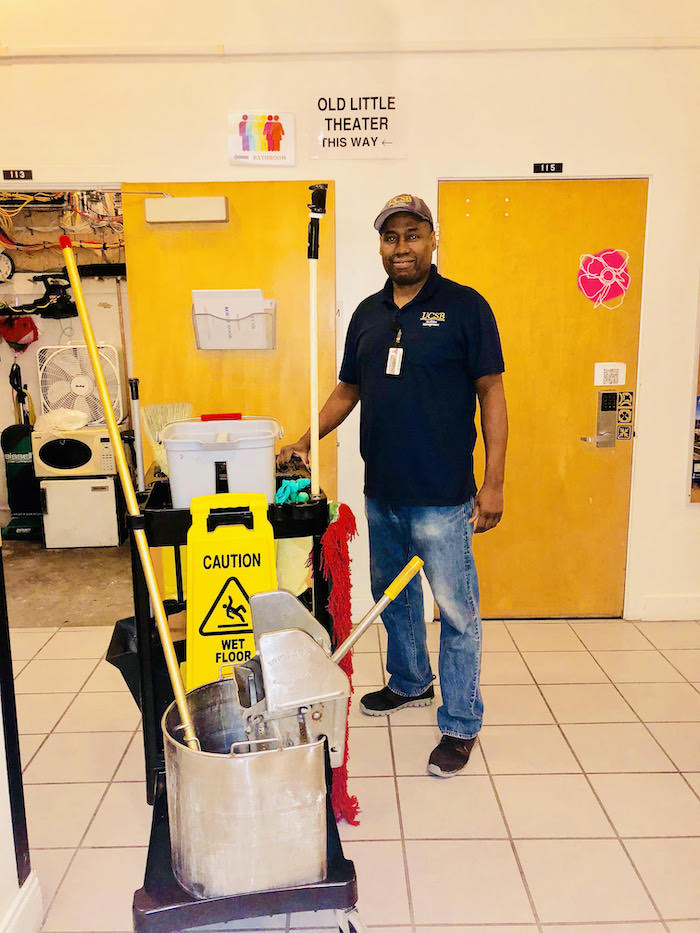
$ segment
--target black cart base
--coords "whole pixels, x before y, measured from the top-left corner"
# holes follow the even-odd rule
[[[151,834],[143,888],[135,892],[133,904],[134,933],[169,933],[216,923],[225,923],[233,920],[291,912],[330,909],[351,912],[357,900],[357,886],[353,862],[344,858],[335,819],[327,796],[327,818],[328,832],[327,853],[328,871],[327,878],[320,882],[261,892],[199,900],[192,897],[176,881],[171,865],[169,828],[166,793],[164,787],[154,802]],[[350,922],[357,930],[359,917],[351,916]]]

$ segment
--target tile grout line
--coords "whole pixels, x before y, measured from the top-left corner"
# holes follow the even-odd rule
[[[410,926],[411,930],[415,933],[416,929],[415,916],[407,854],[407,850],[400,799],[398,780],[390,714],[386,718],[389,741],[393,780],[396,803],[405,879]],[[383,687],[387,685],[387,672],[384,660],[386,653],[386,648],[382,646],[382,642],[379,629],[377,635],[379,646],[379,659],[382,670]]]
[[[29,759],[26,764],[22,766],[22,775],[36,757],[41,749],[43,748],[50,736],[54,734],[57,727],[72,706],[80,692],[97,668],[101,659],[98,659],[90,673],[77,692],[73,691],[73,698],[64,711],[48,732],[44,734],[44,738]],[[52,696],[53,694],[47,693],[37,694],[29,693],[27,694],[20,694],[16,696],[34,696],[32,695]],[[45,659],[48,660],[92,660],[94,659]],[[72,691],[66,691],[60,694],[55,694],[64,696]],[[75,782],[54,782],[57,783],[77,783]],[[69,734],[67,733],[55,733],[58,734]],[[37,734],[35,733],[24,733],[27,734]]]
[[[411,837],[408,841],[431,842],[482,842],[505,841],[509,836],[477,836],[470,835],[466,836],[426,836],[418,838]],[[610,841],[615,839],[612,835],[539,836],[534,835],[513,837],[515,842],[526,841]],[[687,839],[700,839],[699,833],[676,836],[658,835],[637,835],[633,834],[625,835],[623,839],[638,841],[648,840]],[[374,837],[356,838],[344,841],[353,843],[360,842],[397,842],[396,837]],[[90,845],[88,848],[125,848],[123,845],[102,845]],[[488,777],[488,774],[474,774],[463,779],[467,780]],[[417,777],[425,777],[425,775],[399,775],[412,781]],[[527,777],[551,776],[558,777],[563,775],[523,775]],[[505,775],[494,775],[494,777],[502,777]],[[384,780],[388,780],[388,776],[383,776]],[[387,924],[377,924],[382,927]],[[431,926],[434,924],[421,924]]]
[[[397,807],[399,814],[400,825],[401,829],[402,840],[403,842],[403,828],[401,820],[400,804],[398,798],[398,777],[396,774],[396,769],[394,757],[393,752],[393,741],[391,735],[391,728],[392,728],[389,724],[390,744],[392,756],[392,762],[394,769],[394,777],[395,789],[397,793]],[[126,754],[127,753],[134,736],[138,733],[139,729],[138,725],[134,730],[132,737],[127,744],[125,751],[120,760],[117,764],[115,770],[115,771],[111,779],[108,784],[108,789],[114,782],[118,768],[120,767]],[[60,888],[60,884],[62,884],[65,879],[65,875],[67,874],[69,868],[73,861],[73,859],[72,858],[66,870],[66,871],[63,876],[59,885],[59,889]],[[527,667],[526,663],[522,657],[522,653],[519,648],[515,647],[514,652],[507,652],[513,654],[511,653],[517,652],[521,657],[526,666]],[[628,837],[631,838],[676,838],[674,837]],[[93,821],[94,819],[96,814],[102,804],[102,800],[98,805],[93,816]],[[562,732],[561,724],[557,723],[556,717],[554,717],[554,721],[558,727],[560,732]],[[288,914],[287,916],[287,924],[285,929],[288,930],[290,927],[289,920],[290,918]],[[670,758],[670,755],[668,755],[658,741],[656,739],[654,740],[658,742],[657,743],[662,749],[663,750],[665,755]],[[410,887],[409,882],[407,876],[407,885],[409,897],[410,900]],[[406,927],[406,929],[408,929],[408,925],[400,924],[393,924],[396,926]],[[546,929],[549,924],[539,924],[542,928]],[[665,921],[662,918],[661,922],[663,926],[667,929]],[[540,685],[537,683],[536,679],[533,678],[533,682],[537,685],[539,690]],[[680,771],[680,770],[673,760],[672,763],[677,770]],[[596,926],[607,925],[604,923],[595,923],[597,924],[593,924]],[[654,924],[659,922],[660,921],[648,921],[649,924]],[[407,864],[406,859],[404,854],[404,860],[405,867],[407,870]],[[113,847],[103,847],[106,848],[124,848],[120,846],[115,846]],[[585,648],[585,650],[588,654],[592,654],[592,653],[589,649]],[[433,924],[430,926],[450,926],[441,924],[439,925]],[[588,777],[588,773],[584,771],[581,769],[586,777]],[[86,830],[86,832],[88,831],[92,822],[92,819],[91,822]],[[566,736],[564,736],[565,741],[568,745],[569,744],[566,738]],[[101,847],[85,847],[88,848],[103,848]],[[603,672],[607,678],[608,677],[610,676],[605,673],[607,672]],[[656,773],[670,773],[668,772],[653,772]],[[484,929],[488,927],[488,925],[483,925]],[[642,720],[641,721],[646,727],[646,723]],[[654,649],[659,653],[661,653],[658,649]],[[578,762],[578,760],[574,753],[574,757]],[[380,777],[377,775],[373,775],[373,777]],[[595,663],[598,663],[596,659],[594,658]],[[58,722],[60,722],[63,717],[60,718]],[[401,726],[397,726],[396,728],[402,728]],[[44,742],[45,740],[48,736],[45,736],[44,738]],[[465,924],[460,924],[460,926],[465,926]],[[51,659],[54,660],[63,660],[61,659]],[[385,676],[384,671],[383,676],[386,680]],[[628,857],[629,858],[630,858],[629,853],[627,853]],[[584,838],[592,838],[590,837],[581,837]],[[43,741],[42,744],[40,747],[43,747]],[[647,921],[642,922],[647,924]],[[471,926],[468,924],[466,924],[466,926]],[[105,692],[111,692],[109,691],[102,691]],[[545,703],[547,703],[546,699],[545,698]],[[611,772],[614,773],[620,773],[618,772]],[[382,926],[380,925],[373,925],[376,926]],[[82,841],[80,845],[81,847],[82,845]],[[415,925],[413,925],[413,926],[415,930]],[[35,756],[32,756],[32,760],[33,758]],[[499,801],[499,806],[500,804],[500,799]],[[603,809],[605,813],[605,809],[603,808]],[[405,853],[405,847],[404,849],[404,853]],[[652,733],[652,737],[654,738],[653,735]],[[75,783],[73,782],[68,782],[71,783]],[[610,838],[608,837],[603,837],[606,838]],[[621,650],[625,650],[627,649],[623,649]],[[540,689],[540,693],[542,692]],[[632,705],[630,704],[628,703],[628,705]],[[52,732],[54,731],[52,728]],[[488,770],[488,766],[487,764],[487,768]],[[490,774],[490,770],[488,773]],[[697,837],[693,837],[691,838],[695,838]],[[378,840],[374,840],[372,841],[376,841]],[[624,849],[624,845],[623,843],[623,847]],[[65,848],[69,848],[71,847],[67,847]],[[74,852],[74,856],[75,858],[75,854]],[[420,930],[420,926],[418,929]],[[276,929],[280,929],[282,928],[278,928]],[[69,707],[67,708],[70,708],[70,704]],[[52,635],[51,638],[53,637]],[[37,751],[38,753],[38,748]],[[573,753],[573,748],[572,751]],[[35,754],[36,756],[36,751]],[[625,773],[627,772],[622,772]],[[101,783],[103,782],[98,782]],[[105,793],[107,792],[106,790]],[[607,817],[607,812],[606,815]],[[547,838],[549,837],[544,837]]]
[[[398,782],[398,777],[396,771],[396,764],[390,716],[387,716],[387,727],[389,739],[392,768],[392,773],[396,803],[405,879],[410,923],[411,928],[415,933],[416,929],[415,915],[408,862],[406,841],[403,822]]]
[[[489,780],[507,833],[507,837],[531,908],[539,933],[543,930],[542,926],[533,895],[530,889],[522,863],[518,852],[515,843],[493,776],[480,740],[479,741],[479,746],[486,769]]]
[[[56,635],[61,630],[59,625],[41,646],[37,650],[31,658],[27,659],[17,659],[20,660],[26,660],[27,662],[22,670],[29,666],[35,660],[37,660],[37,656]],[[25,764],[22,765],[22,776],[26,769],[36,756],[46,742],[51,732],[45,733],[43,739]],[[13,691],[15,682],[21,671],[15,676],[13,672]],[[15,631],[22,631],[22,629],[15,629]],[[11,625],[8,631],[12,631]],[[10,650],[11,653],[11,645]]]
[[[653,733],[648,724],[634,708],[619,689],[618,685],[616,682],[609,678],[611,684],[637,718],[638,722],[643,726],[647,733],[652,739],[676,770],[676,773],[682,774],[682,771],[673,759]],[[592,654],[592,650],[588,648],[573,627],[569,624],[575,635],[581,642],[584,646],[584,650],[597,662],[595,658]],[[567,725],[576,725],[580,724],[587,725],[626,724],[623,722],[618,723],[614,722],[604,722],[598,723],[589,721],[584,723],[572,723]],[[541,690],[540,691],[546,704],[552,713],[554,720],[560,728],[560,729],[566,740],[566,737],[556,716],[555,716]],[[640,634],[647,639],[654,650],[658,652],[658,650],[642,631]],[[517,649],[521,654],[522,659],[529,671],[532,673],[526,661],[519,648]],[[648,773],[646,772],[609,772],[612,773]],[[535,682],[539,689],[540,685],[535,678]],[[619,649],[623,651],[635,650],[633,649]],[[604,670],[605,676],[609,676]],[[663,772],[653,772],[656,773],[665,773]],[[668,774],[673,772],[664,772]],[[677,722],[675,721],[667,721],[670,722]],[[679,723],[684,721],[678,721]],[[648,649],[640,649],[644,650]]]
[[[592,782],[588,773],[583,767],[581,762],[574,750],[545,696],[536,680],[536,685],[565,742],[578,765],[590,789],[608,821],[616,839],[627,857],[628,861],[632,868],[664,928],[668,933],[669,929],[637,866],[632,858],[608,812],[598,794]],[[522,660],[532,675],[530,668],[521,653]],[[578,634],[569,623],[569,627],[578,638]]]
[[[595,790],[589,777],[588,773],[582,766],[560,724],[544,694],[538,681],[523,655],[523,651],[518,645],[507,626],[506,627],[508,634],[515,646],[515,650],[518,654],[529,673],[551,715],[554,722],[580,768],[592,793],[603,811],[618,841],[642,886],[658,916],[659,920],[653,922],[659,922],[663,925],[664,929],[668,930],[666,923],[648,888],[629,852]],[[632,706],[632,705],[622,693],[612,678],[602,667],[592,653],[592,652],[585,644],[578,634],[569,623],[565,623],[568,624],[576,638],[582,643],[582,652],[588,655],[593,661],[596,666],[600,669],[608,684],[612,685],[625,704],[630,708],[638,723],[641,723],[659,746],[664,754],[664,756],[670,760],[672,765],[676,768],[676,773],[680,773],[680,769],[666,752],[650,731],[642,718]],[[490,768],[484,754],[486,766],[490,776]],[[653,650],[660,654],[656,646],[653,646]],[[661,836],[652,838],[674,838]],[[657,772],[660,773],[674,773],[672,772]],[[500,806],[500,800],[497,796],[498,801]],[[649,837],[638,837],[641,838],[651,838]],[[494,792],[497,793],[494,786]],[[623,650],[631,650],[629,649],[620,649]]]
[[[43,921],[47,919],[49,912],[52,907],[61,888],[75,860],[85,834],[84,832],[77,846],[73,849],[73,853],[59,882],[44,912]],[[56,727],[75,700],[79,693],[74,693],[73,700],[68,705],[62,716],[58,719],[51,731],[47,734],[46,739],[53,733]],[[104,792],[97,806],[96,810],[100,807],[104,797]],[[90,825],[94,816],[94,812],[93,815],[88,825]],[[30,846],[30,863],[31,861],[31,844]],[[66,782],[73,784],[78,782]],[[54,661],[60,659],[50,659]],[[40,782],[45,786],[45,782]],[[104,783],[102,782],[93,782],[96,783]]]
[[[699,650],[690,648],[686,649],[682,649],[664,648],[666,649],[656,648],[657,652],[672,666],[683,679],[687,683],[694,687],[694,682],[681,671],[674,663],[671,659],[666,656],[665,651],[680,650]]]
[[[73,853],[48,904],[45,908],[42,922],[45,922],[54,903],[70,870],[73,865],[87,833],[97,813],[100,808],[111,785],[114,775],[120,766],[132,740],[130,739],[127,743],[124,751],[117,764],[112,777],[109,781],[77,846],[73,849]],[[49,736],[55,733],[55,729],[72,706],[83,687],[79,691],[74,693],[73,700],[68,705],[51,730],[45,737],[39,748],[43,747]],[[101,662],[102,656],[96,660],[95,665],[82,685],[84,687]],[[39,782],[39,785],[48,786],[48,782]],[[31,760],[33,760],[39,750],[38,748]],[[82,782],[60,782],[71,784]],[[30,845],[30,864],[31,862],[31,843]],[[50,660],[66,660],[64,659],[46,659]],[[91,783],[104,783],[100,781]]]
[[[107,783],[107,787],[94,812],[79,843],[78,848],[82,848],[84,840],[92,825],[110,789],[115,782],[116,776],[128,753],[132,743],[139,731],[139,725],[134,730],[131,737],[126,744],[123,752],[116,764],[111,777]]]
[[[391,718],[389,714],[386,718],[390,749],[392,773],[396,803],[405,879],[410,925],[411,930],[416,933],[415,915],[408,862],[406,841],[400,799],[397,770],[391,722]],[[383,686],[387,685],[387,673],[385,660],[387,648],[382,645],[379,629],[377,635],[379,646],[379,658],[382,669]]]
[[[681,777],[692,793],[700,800],[700,784],[697,789],[692,785],[688,778],[688,774],[694,772],[684,772],[680,771],[679,773]]]
[[[114,778],[125,757],[134,736],[127,743],[125,749],[116,765],[111,778],[106,784],[105,789],[77,845],[46,910],[44,916],[44,921],[47,919],[49,912],[53,905],[69,872],[77,857],[78,852],[83,848],[83,843],[99,811],[114,780]],[[144,846],[138,847],[115,846],[111,847],[85,847],[85,849],[100,848],[141,848],[148,849],[148,845]]]
[[[56,727],[63,719],[75,700],[94,673],[104,657],[101,656],[97,658],[49,658],[43,659],[33,658],[32,661],[36,660],[57,661],[68,661],[81,660],[94,661],[94,665],[92,669],[81,685],[77,690],[56,692],[56,695],[64,695],[73,692],[73,700],[68,705],[48,734],[52,734]],[[19,694],[22,695],[41,695],[50,696],[54,694],[48,692],[44,692],[40,694],[33,693]],[[104,691],[107,692],[116,692],[114,691]]]

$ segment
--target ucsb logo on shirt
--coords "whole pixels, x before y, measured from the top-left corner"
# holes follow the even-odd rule
[[[422,314],[420,319],[424,327],[438,327],[440,323],[445,321],[445,312],[438,312],[424,311]]]

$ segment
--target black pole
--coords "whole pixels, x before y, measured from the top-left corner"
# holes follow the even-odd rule
[[[8,786],[18,883],[20,887],[24,884],[31,870],[24,795],[22,779],[22,771],[15,698],[4,575],[0,547],[0,702],[2,706],[2,723],[4,735],[4,750],[7,763]]]
[[[309,187],[309,189],[312,193],[312,203],[308,207],[313,214],[325,214],[326,210],[326,198],[328,185],[325,183],[319,183]]]
[[[319,256],[319,219],[326,211],[326,198],[328,185],[324,183],[319,183],[309,187],[311,194],[311,203],[308,205],[311,215],[308,227],[308,245],[307,258],[317,260]]]

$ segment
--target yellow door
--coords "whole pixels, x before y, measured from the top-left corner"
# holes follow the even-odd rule
[[[439,187],[440,273],[475,288],[489,300],[499,323],[506,365],[505,381],[510,423],[504,518],[497,529],[475,539],[484,617],[517,618],[616,616],[622,615],[626,558],[644,236],[648,181],[643,179],[574,180],[442,182]],[[476,455],[477,485],[483,475],[483,447],[479,438]],[[602,441],[580,439],[599,436],[597,413],[602,402]]]

